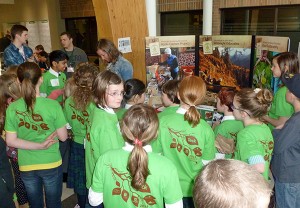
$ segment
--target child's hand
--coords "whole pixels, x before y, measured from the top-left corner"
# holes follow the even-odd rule
[[[58,136],[56,131],[55,131],[49,136],[48,136],[46,140],[42,143],[41,142],[42,148],[43,149],[47,149],[51,146],[57,142],[58,142],[58,140],[54,139]]]

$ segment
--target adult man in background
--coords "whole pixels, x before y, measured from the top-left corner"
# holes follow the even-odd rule
[[[67,55],[69,57],[67,70],[66,71],[67,78],[71,77],[77,65],[78,64],[82,62],[88,62],[88,59],[86,53],[81,49],[73,45],[73,38],[71,34],[67,32],[63,32],[62,34],[61,32],[60,38],[61,44],[63,48],[63,50]]]
[[[27,39],[28,41],[28,30],[25,26],[21,25],[13,25],[11,29],[12,42],[10,44],[4,51],[4,63],[7,67],[13,65],[18,65],[27,61],[34,61],[33,56],[33,52],[31,48],[29,48],[26,44]]]

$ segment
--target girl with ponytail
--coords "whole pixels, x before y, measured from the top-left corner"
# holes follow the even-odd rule
[[[120,207],[151,207],[155,208],[162,207],[169,207],[173,208],[182,207],[182,194],[176,168],[168,159],[163,156],[153,153],[150,144],[157,136],[158,124],[158,118],[153,108],[143,104],[136,104],[131,107],[124,115],[121,125],[121,131],[126,145],[121,149],[109,151],[100,157],[95,168],[92,185],[89,191],[89,201],[91,205],[96,206],[103,202],[105,208]]]
[[[21,84],[21,98],[10,104],[6,112],[5,128],[7,145],[13,147],[18,148],[18,159],[21,177],[25,185],[29,201],[30,207],[37,208],[44,207],[43,190],[45,190],[46,202],[46,206],[50,208],[61,208],[62,180],[62,163],[57,138],[64,142],[67,138],[66,121],[62,110],[58,102],[47,98],[39,97],[39,88],[43,81],[41,70],[37,64],[30,62],[25,62],[18,67],[17,74],[19,80]]]
[[[216,150],[214,145],[215,139],[214,133],[211,127],[207,124],[205,120],[202,120],[196,106],[201,104],[206,94],[206,86],[202,78],[194,76],[189,76],[184,78],[179,85],[178,98],[180,101],[180,106],[176,112],[162,117],[160,118],[159,127],[159,135],[157,140],[152,145],[155,152],[161,153],[172,161],[177,168],[179,174],[180,182],[183,194],[183,203],[184,207],[194,207],[192,197],[192,189],[194,185],[194,179],[205,164],[214,159]]]

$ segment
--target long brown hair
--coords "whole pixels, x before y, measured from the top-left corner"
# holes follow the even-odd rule
[[[121,53],[114,44],[113,42],[107,39],[99,39],[98,43],[97,44],[97,50],[102,50],[107,53],[110,58],[112,63],[114,63],[116,62],[118,58]],[[103,59],[102,61],[104,61]]]
[[[148,165],[148,156],[146,152],[142,147],[148,144],[157,137],[158,123],[158,117],[153,108],[147,105],[143,104],[136,104],[131,107],[124,115],[124,117],[121,123],[121,130],[124,140],[130,144],[135,145],[129,157],[127,167],[132,177],[131,184],[132,187],[138,190],[144,185],[149,174]]]
[[[26,104],[27,111],[29,112],[29,111],[33,112],[34,102],[35,104],[36,98],[36,90],[35,88],[38,83],[38,82],[42,75],[41,71],[39,67],[36,63],[30,62],[26,62],[21,64],[18,68],[17,73],[18,78],[21,83],[21,89],[22,97],[23,97]]]
[[[284,52],[279,54],[278,54],[273,57],[273,59],[275,59],[281,71],[281,75],[282,77],[285,72],[295,74],[299,73],[299,60],[297,54],[293,52]],[[287,67],[287,71],[285,71],[286,69]]]
[[[21,94],[20,85],[15,74],[6,74],[6,73],[0,76],[0,135],[1,135],[4,128],[5,115],[7,107],[9,104],[9,99],[11,99],[11,102],[21,97]]]
[[[80,65],[73,76],[74,82],[76,86],[74,91],[73,94],[73,98],[75,106],[75,108],[80,110],[82,111],[86,110],[87,105],[92,101],[92,84],[97,75],[99,71],[97,67],[95,65],[87,64],[86,65],[85,63]]]
[[[187,120],[189,124],[193,127],[197,126],[199,124],[200,120],[200,114],[196,108],[197,105],[200,105],[204,98],[206,94],[206,85],[202,78],[201,77],[193,76],[188,76],[183,79],[179,85],[179,95],[181,102],[182,102],[190,106],[184,116],[184,120]]]

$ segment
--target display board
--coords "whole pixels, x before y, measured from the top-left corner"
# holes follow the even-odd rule
[[[290,41],[288,37],[261,36],[255,36],[255,60],[253,75],[253,87],[266,88],[276,92],[278,88],[279,84],[279,78],[274,78],[271,69],[273,56],[279,53],[289,51],[289,45]]]
[[[200,36],[199,41],[200,48],[199,49],[199,57],[200,55],[199,64],[199,73],[205,81],[207,85],[208,90],[214,92],[219,92],[220,89],[225,88],[234,89],[238,90],[242,88],[251,86],[251,82],[250,77],[251,66],[252,36],[244,35],[239,36],[221,35],[216,36]]]

